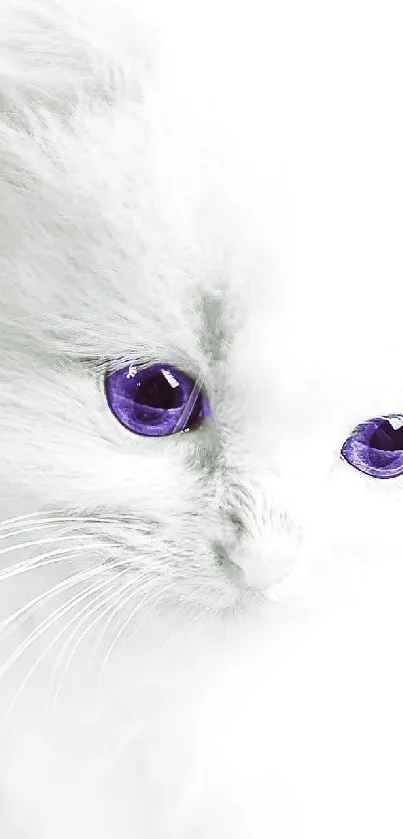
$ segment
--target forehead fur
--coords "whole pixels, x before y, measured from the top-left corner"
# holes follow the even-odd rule
[[[102,14],[97,28],[87,27],[84,13],[73,6],[69,13],[57,3],[35,2],[27,12],[22,4],[3,6],[2,37],[6,48],[2,52],[2,115],[0,135],[2,178],[0,282],[6,305],[1,318],[12,327],[15,347],[15,322],[24,318],[23,343],[40,340],[42,348],[85,356],[106,357],[132,352],[175,360],[181,358],[199,369],[210,358],[222,356],[254,304],[256,287],[264,290],[268,279],[262,266],[257,273],[250,252],[234,247],[240,222],[234,218],[234,228],[220,205],[213,177],[209,180],[203,156],[193,152],[193,182],[186,187],[186,167],[172,140],[176,130],[169,115],[159,106],[158,87],[150,70],[151,62],[143,44],[137,48],[138,23],[130,39],[108,28]],[[179,191],[181,211],[175,209]]]

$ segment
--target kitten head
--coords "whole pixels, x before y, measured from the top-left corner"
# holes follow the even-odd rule
[[[39,3],[15,25],[12,10],[0,31],[5,44],[0,142],[2,191],[0,271],[2,292],[1,415],[1,492],[4,515],[48,511],[57,525],[81,537],[74,564],[109,566],[111,574],[124,574],[142,602],[150,606],[172,601],[196,611],[219,611],[236,606],[285,576],[303,551],[378,551],[384,544],[385,531],[399,538],[389,502],[391,483],[365,476],[340,459],[341,446],[359,421],[403,410],[403,390],[396,374],[399,316],[392,302],[381,319],[375,269],[368,262],[347,264],[324,248],[330,228],[325,223],[314,238],[305,224],[304,189],[294,183],[292,239],[287,253],[267,248],[250,234],[251,212],[270,215],[267,195],[236,190],[237,174],[220,178],[204,149],[193,152],[181,132],[187,118],[149,76],[147,61],[134,56],[127,30],[116,31],[63,11],[60,4]],[[197,385],[209,409],[175,434],[138,433],[111,410],[106,384],[117,370],[128,380],[154,365],[164,370],[169,407],[176,374]],[[25,42],[46,44],[46,62],[23,49]]]

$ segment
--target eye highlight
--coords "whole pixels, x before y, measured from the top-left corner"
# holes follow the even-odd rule
[[[105,390],[108,406],[118,421],[131,432],[143,436],[166,436],[191,429],[204,418],[211,415],[210,405],[199,384],[186,374],[170,365],[155,364],[139,369],[133,364],[116,371],[107,373],[105,377]]]
[[[350,437],[345,442],[341,451],[341,457],[358,470],[375,478],[392,478],[403,474],[403,415],[394,414],[388,416],[373,418],[357,426]]]

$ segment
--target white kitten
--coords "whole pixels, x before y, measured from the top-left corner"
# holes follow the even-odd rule
[[[0,276],[1,287],[0,540],[0,834],[3,839],[171,839],[291,839],[401,835],[401,688],[402,477],[377,480],[340,459],[340,448],[360,422],[403,412],[403,384],[400,377],[402,133],[396,80],[401,78],[398,26],[350,3],[325,19],[322,9],[285,3],[278,9],[260,5],[102,2],[95,9],[73,0],[0,1]],[[200,387],[207,416],[183,420],[183,381]],[[180,432],[161,436],[148,406],[161,407],[163,423],[178,404]],[[110,382],[116,382],[118,401],[111,400]]]

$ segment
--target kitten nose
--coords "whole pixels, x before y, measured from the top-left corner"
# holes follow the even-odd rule
[[[249,587],[257,591],[264,591],[282,580],[290,574],[296,563],[301,549],[302,537],[301,532],[292,526],[280,531],[278,527],[268,526],[258,535],[253,538],[241,539],[237,544],[233,544],[227,554],[232,564],[237,570],[235,576],[241,576],[242,581]]]
[[[293,513],[296,506],[288,484],[271,475],[265,478],[260,476],[247,480],[235,480],[225,498],[227,505],[227,516],[222,523],[222,541],[230,566],[226,562],[228,572],[237,581],[257,591],[265,591],[273,585],[280,582],[290,574],[299,556],[302,539],[303,518],[296,519]]]
[[[287,552],[281,552],[271,553],[267,551],[263,554],[259,551],[251,549],[240,549],[230,552],[230,558],[232,563],[241,573],[241,579],[248,587],[254,590],[263,592],[286,577],[290,574],[296,562],[297,556],[297,551],[291,549]]]

